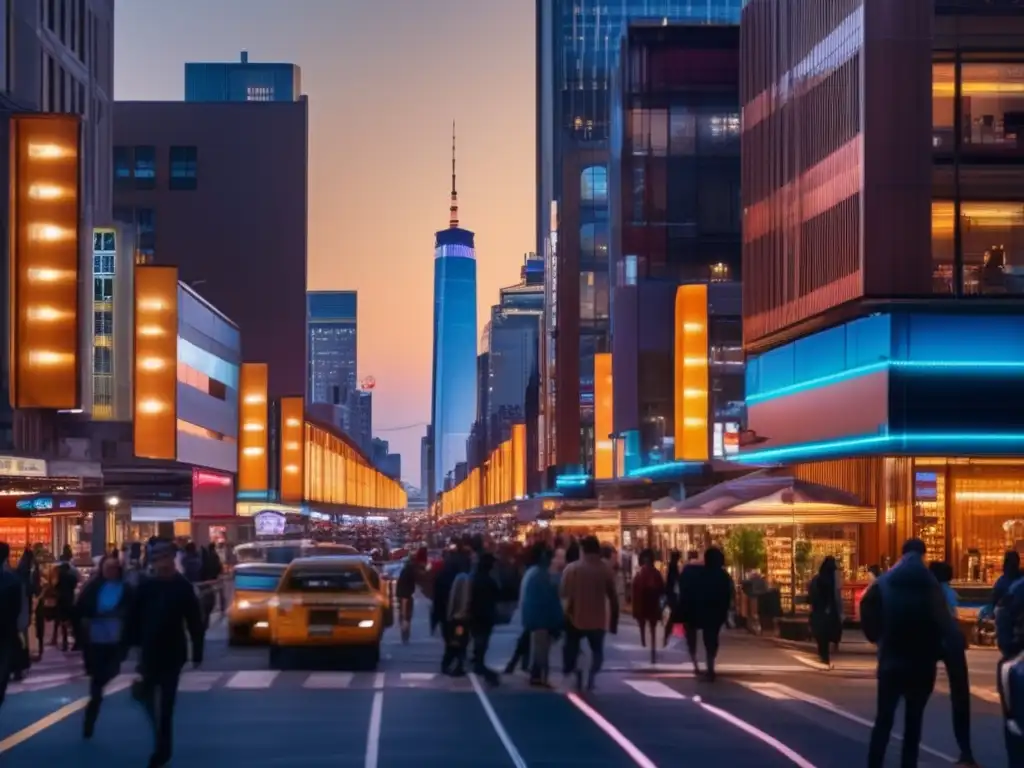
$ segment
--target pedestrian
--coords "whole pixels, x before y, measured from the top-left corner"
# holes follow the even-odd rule
[[[395,590],[395,596],[398,601],[399,624],[402,643],[406,645],[410,641],[414,599],[418,580],[421,569],[426,560],[426,550],[421,548],[414,556],[409,556],[403,566],[396,581]]]
[[[878,645],[877,690],[877,710],[869,747],[868,768],[882,768],[899,701],[904,700],[904,726],[901,765],[905,768],[917,767],[925,708],[934,688],[937,664],[957,628],[949,612],[941,587],[924,562],[926,550],[924,542],[915,538],[904,543],[900,562],[869,585],[861,602],[861,620],[866,639]]]
[[[996,638],[1001,657],[997,667],[997,680],[1004,718],[1004,741],[1009,767],[1024,766],[1024,579],[1019,579],[1004,593],[995,612]]]
[[[129,631],[140,647],[140,679],[132,686],[132,695],[144,708],[153,725],[155,747],[149,763],[150,768],[168,765],[172,755],[173,714],[181,671],[188,658],[187,630],[193,665],[197,667],[202,663],[204,644],[204,625],[199,602],[192,584],[177,571],[174,544],[160,540],[151,547],[150,558],[153,576],[141,582],[136,595]]]
[[[657,630],[660,624],[663,611],[662,601],[665,594],[665,582],[661,574],[654,565],[654,554],[652,549],[644,549],[639,556],[640,567],[633,579],[631,587],[632,614],[639,628],[641,646],[646,647],[649,628],[651,664],[656,664]]]
[[[520,615],[525,624],[517,639],[513,654],[504,669],[504,674],[509,675],[514,673],[517,666],[521,666],[524,672],[528,672],[530,668],[531,648],[531,632],[526,628],[524,617]],[[543,542],[536,542],[524,553],[524,564],[525,568],[524,577],[538,562],[538,558],[548,550]],[[520,608],[523,600],[523,595],[520,591]],[[549,567],[550,570],[550,558],[548,558]]]
[[[89,700],[85,710],[83,738],[92,738],[102,703],[104,687],[120,673],[121,665],[126,658],[128,637],[124,629],[133,608],[134,592],[124,579],[124,570],[117,556],[111,554],[101,560],[98,577],[89,581],[82,590],[77,602],[77,624],[81,629],[85,668],[90,679]]]
[[[586,536],[580,544],[581,558],[566,565],[560,585],[560,596],[565,606],[566,640],[563,652],[563,672],[575,676],[577,689],[582,690],[584,681],[583,674],[578,665],[582,641],[586,638],[591,656],[590,668],[586,680],[587,690],[593,690],[603,659],[605,632],[617,633],[619,614],[619,603],[614,573],[610,565],[602,560],[600,544],[595,536]]]
[[[54,571],[53,577],[55,598],[55,618],[51,642],[55,647],[58,643],[58,631],[61,637],[61,648],[66,653],[69,649],[69,632],[74,638],[74,650],[78,650],[79,640],[74,630],[74,606],[76,592],[80,578],[79,571],[72,565],[70,548],[66,547]]]
[[[1022,577],[1020,554],[1013,549],[1004,553],[1003,572],[994,584],[992,593],[991,608],[997,608],[1014,583]]]
[[[697,652],[698,639],[702,639],[705,652],[706,668],[706,679],[713,682],[716,677],[715,665],[718,651],[721,628],[726,624],[733,601],[735,588],[732,580],[725,568],[725,557],[719,548],[711,547],[705,551],[703,564],[693,561],[685,567],[680,577],[680,602],[683,608],[685,640],[696,675],[700,674]]]
[[[497,685],[500,679],[497,673],[486,666],[486,655],[494,628],[498,620],[498,604],[501,597],[500,589],[495,572],[496,558],[489,552],[484,551],[480,553],[472,578],[470,589],[469,622],[470,635],[473,642],[473,653],[472,666],[474,673],[481,676],[491,685]]]
[[[21,681],[31,665],[31,659],[29,631],[32,624],[32,611],[33,599],[38,595],[40,588],[38,570],[35,565],[35,557],[31,548],[26,548],[16,569],[16,573],[20,581],[22,589],[22,599],[18,622],[18,630],[21,641],[21,646],[14,672],[14,681]]]
[[[564,617],[558,589],[560,574],[551,572],[552,553],[542,542],[534,545],[530,558],[533,563],[527,570],[522,580],[520,599],[520,615],[524,634],[528,637],[530,652],[530,685],[546,688],[549,684],[549,664],[551,643],[558,638],[564,626]]]
[[[431,615],[432,629],[440,626],[444,648],[441,664],[442,674],[464,675],[465,650],[468,639],[465,621],[468,616],[468,585],[469,555],[460,548],[452,549],[446,556],[444,563],[435,583],[435,594]],[[458,599],[453,598],[457,582],[460,587]]]
[[[10,566],[10,546],[5,542],[0,542],[0,707],[2,707],[8,686],[21,651],[21,643],[18,626],[22,610],[23,590],[21,582]]]
[[[808,596],[810,607],[810,627],[816,642],[819,661],[828,668],[832,669],[831,652],[832,644],[837,644],[841,636],[843,618],[842,603],[837,576],[838,567],[835,558],[831,555],[825,557],[821,564],[818,574],[812,579],[808,588]]]

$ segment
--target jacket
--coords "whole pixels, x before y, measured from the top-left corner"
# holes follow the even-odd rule
[[[619,615],[619,605],[613,569],[597,555],[589,554],[568,565],[563,573],[560,588],[560,595],[565,604],[566,620],[576,629],[582,631],[605,630],[616,632]]]
[[[632,581],[632,612],[635,619],[641,622],[657,622],[661,620],[663,611],[661,601],[665,591],[665,584],[661,573],[652,565],[643,565]]]
[[[486,631],[494,627],[498,618],[498,602],[502,595],[494,570],[495,560],[492,555],[485,553],[480,556],[479,561],[471,579],[469,612],[471,625],[474,629]]]
[[[523,578],[520,590],[520,610],[523,629],[528,632],[540,630],[555,632],[561,630],[564,624],[564,617],[561,602],[559,598],[559,576],[550,574],[550,565],[545,559],[529,568]]]
[[[188,658],[186,631],[191,642],[193,661],[198,664],[203,659],[205,629],[199,602],[194,587],[183,575],[175,573],[171,578],[149,578],[142,580],[136,592],[131,615],[126,629],[131,637],[141,648],[141,660],[144,667],[152,665],[161,668],[180,668]]]
[[[24,591],[21,579],[5,565],[0,565],[0,648],[20,642],[17,635],[19,630],[18,626],[24,598]]]

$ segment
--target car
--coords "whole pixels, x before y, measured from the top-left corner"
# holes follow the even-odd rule
[[[270,637],[268,602],[277,590],[286,567],[282,564],[262,563],[237,564],[232,572],[233,588],[232,602],[226,613],[229,645],[259,644],[268,642]]]
[[[270,638],[269,662],[272,669],[281,669],[284,654],[287,650],[303,648],[345,648],[363,651],[370,667],[375,668],[379,662],[382,634],[394,621],[389,586],[364,555],[299,558],[288,564],[275,593],[268,602]]]

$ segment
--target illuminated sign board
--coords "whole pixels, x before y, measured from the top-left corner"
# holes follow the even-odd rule
[[[285,534],[286,524],[286,515],[276,512],[268,510],[260,512],[253,516],[256,534],[260,536],[279,536]]]
[[[134,391],[133,401],[134,456],[154,459],[175,460],[177,456],[177,443],[178,271],[174,267],[136,265],[135,269],[134,292]]]

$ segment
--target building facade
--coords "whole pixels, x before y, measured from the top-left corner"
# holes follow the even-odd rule
[[[307,394],[309,402],[339,402],[357,388],[357,295],[355,291],[307,291],[307,339],[309,380]]]
[[[777,530],[780,552],[803,547],[816,557],[832,553],[849,577],[898,558],[900,544],[911,535],[925,540],[931,558],[950,562],[959,581],[990,583],[1000,573],[1003,553],[1024,541],[1015,506],[1024,486],[1020,447],[1024,428],[1024,411],[1012,394],[1020,387],[1024,309],[1017,287],[1019,216],[1024,194],[1019,168],[1018,107],[1022,24],[1019,3],[908,0],[895,6],[882,0],[832,1],[807,6],[781,0],[753,0],[743,10],[744,320],[749,428],[739,460],[782,463],[797,477],[850,493],[867,515],[850,511],[824,526],[798,520]],[[780,559],[777,576],[785,581],[790,566]],[[777,25],[795,31],[780,42]]]
[[[113,172],[116,218],[138,228],[140,257],[149,263],[177,265],[183,282],[198,289],[238,324],[243,336],[243,360],[269,362],[271,396],[303,394],[307,389],[306,318],[307,179],[307,104],[304,100],[282,103],[117,102]]]
[[[134,347],[133,330],[134,271],[136,262],[135,234],[129,226],[120,223],[113,226],[93,229],[92,297],[87,312],[83,313],[86,323],[92,328],[91,353],[92,376],[88,399],[83,403],[83,411],[94,421],[130,421],[132,417],[132,398]]]
[[[541,382],[544,435],[541,462],[552,467],[573,468],[590,463],[586,448],[594,442],[594,354],[607,351],[609,325],[607,176],[611,81],[623,32],[629,20],[685,21],[708,24],[737,22],[742,0],[626,0],[536,0],[536,79],[537,251],[546,261],[547,294]]]
[[[301,97],[301,68],[295,64],[250,62],[247,51],[242,51],[238,62],[185,63],[185,101],[196,102],[298,101]]]

